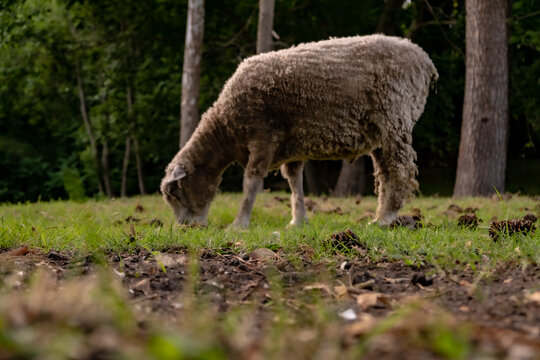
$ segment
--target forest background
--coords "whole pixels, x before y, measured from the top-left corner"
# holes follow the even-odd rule
[[[115,196],[157,192],[164,168],[178,149],[182,68],[188,1],[155,0],[121,1],[25,0],[1,0],[0,6],[0,203],[64,198],[81,199],[88,196]],[[274,21],[274,49],[286,48],[302,42],[378,32],[408,37],[427,51],[441,75],[435,92],[430,95],[425,111],[414,131],[414,146],[418,153],[421,193],[448,195],[452,193],[459,146],[465,78],[465,3],[457,0],[364,1],[276,0]],[[536,106],[540,92],[540,7],[537,0],[510,0],[507,25],[509,29],[509,117],[507,190],[531,194],[540,194],[540,109]],[[256,52],[258,1],[206,0],[205,5],[204,43],[199,105],[201,113],[216,99],[224,83],[243,59]],[[315,163],[318,183],[307,186],[310,192],[330,192],[336,184],[341,162]],[[240,190],[242,170],[234,165],[224,175],[222,190]],[[267,187],[280,188],[283,184],[275,174],[267,183]],[[366,181],[365,193],[371,192],[370,181]]]

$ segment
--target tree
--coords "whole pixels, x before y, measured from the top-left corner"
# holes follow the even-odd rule
[[[182,82],[181,117],[180,144],[181,149],[189,139],[197,126],[199,119],[198,101],[199,95],[199,87],[201,68],[203,38],[204,32],[204,0],[189,0],[188,5],[188,17],[186,30]]]
[[[466,61],[465,90],[460,144],[454,195],[455,197],[474,196],[485,196],[504,191],[506,162],[508,115],[508,85],[507,28],[506,24],[507,0],[466,0]]]
[[[259,0],[259,17],[257,35],[257,54],[268,52],[273,50],[272,38],[273,24],[275,0]]]

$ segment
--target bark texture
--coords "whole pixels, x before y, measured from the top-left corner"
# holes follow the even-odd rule
[[[257,54],[268,52],[273,50],[272,34],[273,28],[273,20],[274,14],[275,0],[259,0],[259,15],[257,37],[257,48],[256,50]]]
[[[508,117],[508,73],[506,13],[508,0],[466,0],[466,78],[460,146],[454,195],[455,197],[474,196],[487,196],[504,191],[506,160]]]
[[[185,43],[182,82],[181,117],[180,148],[182,148],[192,135],[199,121],[198,99],[199,97],[199,87],[201,68],[202,50],[204,30],[204,0],[189,0],[188,7],[188,14]]]
[[[84,90],[83,81],[80,69],[80,65],[77,65],[76,73],[78,92],[80,103],[80,109],[84,124],[90,143],[91,152],[93,160],[96,173],[98,188],[99,192],[103,194],[103,188],[100,177],[101,172],[100,169],[100,164],[96,140],[95,136],[92,129],[86,103],[86,99]]]
[[[109,153],[108,148],[108,144],[106,139],[103,139],[102,144],[101,164],[102,168],[104,185],[105,187],[105,191],[108,198],[112,198],[114,196],[110,179],[110,170],[108,157]]]
[[[135,136],[136,130],[131,135],[131,140],[133,143],[134,152],[135,156],[139,191],[141,195],[145,195],[145,189],[143,172],[142,167],[142,161],[140,155],[138,139],[136,135]],[[126,90],[127,104],[128,116],[130,123],[130,128],[136,129],[136,116],[134,112],[134,101],[132,87],[128,85]]]
[[[126,137],[125,144],[125,150],[124,154],[122,170],[121,187],[121,197],[127,197],[127,175],[128,171],[130,154],[131,150],[131,141],[129,133]]]
[[[145,195],[146,194],[144,181],[144,177],[142,161],[140,155],[139,145],[137,137],[133,137],[133,141],[135,157],[136,162],[137,174],[139,189],[139,191],[141,195]]]
[[[365,157],[361,157],[353,162],[342,161],[342,167],[337,182],[336,186],[333,192],[333,196],[340,197],[345,197],[360,194],[364,191],[366,175],[365,166]]]

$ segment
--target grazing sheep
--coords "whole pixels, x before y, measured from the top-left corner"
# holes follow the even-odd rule
[[[210,203],[215,195],[224,170],[235,161],[244,166],[243,199],[233,226],[247,227],[257,192],[262,188],[263,180],[269,170],[280,167],[291,188],[292,216],[291,225],[300,225],[306,221],[302,183],[303,162],[308,159],[353,159],[370,152],[374,164],[378,205],[375,221],[382,225],[388,225],[394,220],[405,199],[419,186],[415,178],[418,169],[415,164],[416,154],[412,146],[412,129],[423,111],[430,87],[438,77],[436,69],[426,53],[418,46],[405,39],[380,35],[372,35],[333,39],[304,44],[288,49],[261,54],[244,60],[225,85],[217,100],[204,115],[190,140],[168,165],[160,187],[165,200],[170,204],[179,223],[206,223]]]

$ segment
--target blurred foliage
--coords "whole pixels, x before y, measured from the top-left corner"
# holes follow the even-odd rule
[[[153,0],[128,1],[36,0],[9,0],[0,2],[0,165],[3,170],[0,179],[0,201],[20,201],[69,197],[61,167],[70,158],[70,169],[78,171],[87,196],[97,195],[99,181],[87,134],[82,120],[76,74],[81,76],[92,129],[96,138],[99,156],[106,142],[113,190],[119,192],[125,138],[130,134],[138,138],[147,188],[151,193],[157,190],[164,168],[178,148],[181,80],[187,1]],[[464,83],[464,45],[465,23],[464,0],[411,0],[392,13],[390,32],[402,36],[408,36],[430,54],[441,76],[435,93],[429,97],[425,112],[415,130],[415,143],[421,168],[445,167],[453,169],[457,159]],[[514,0],[509,18],[510,38],[510,121],[509,158],[539,158],[540,112],[536,105],[540,91],[540,18],[538,2],[534,0]],[[202,113],[217,97],[225,81],[234,71],[239,62],[256,51],[257,1],[207,0],[200,105]],[[300,42],[375,32],[386,2],[378,0],[332,2],[325,0],[276,0],[275,16],[276,49],[289,47]],[[234,167],[224,175],[224,189],[239,189],[241,168]],[[133,157],[128,178],[128,192],[133,194],[138,190]],[[134,114],[131,119],[127,112],[126,90],[129,86],[133,90]]]

